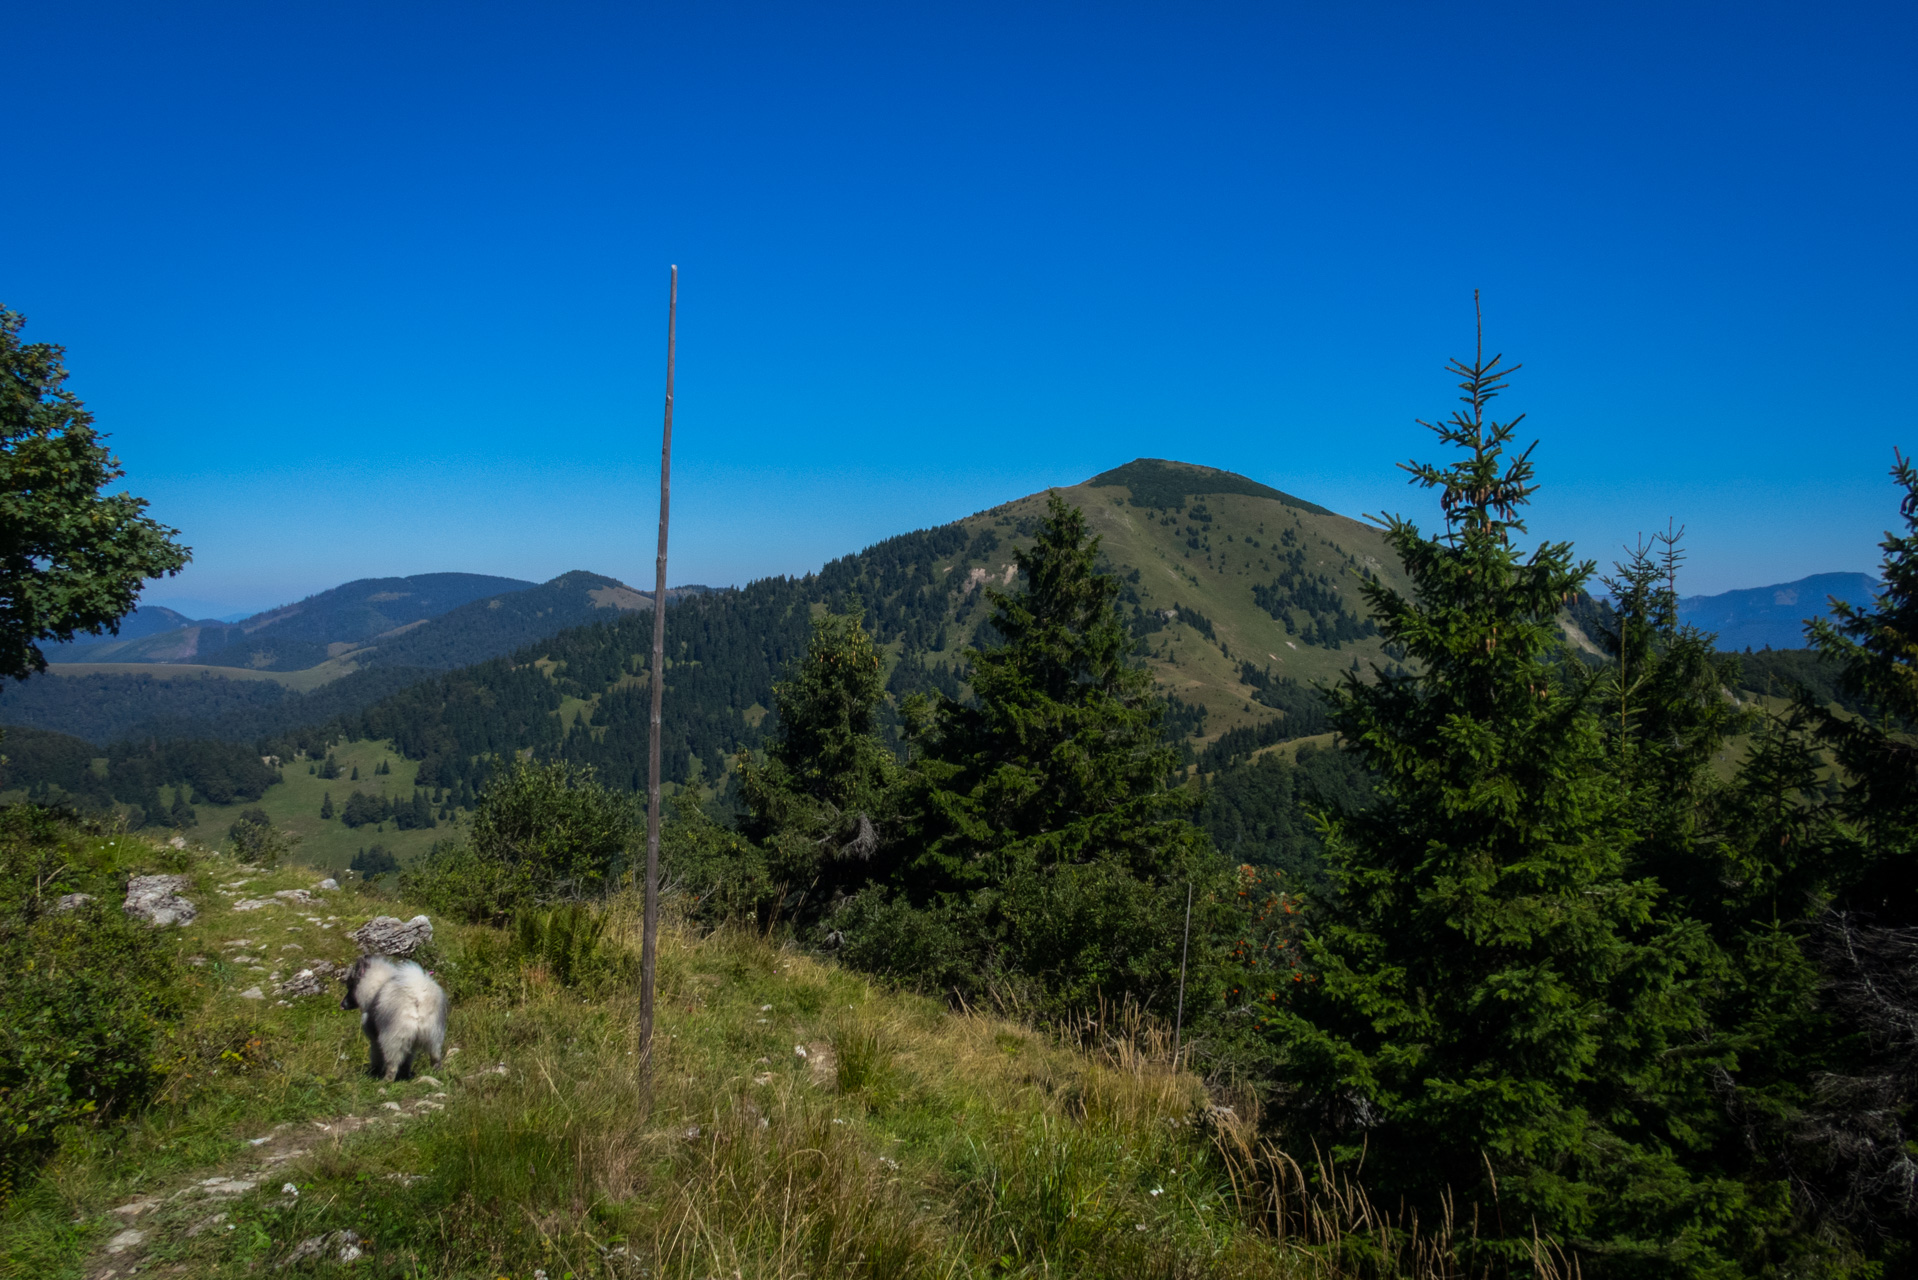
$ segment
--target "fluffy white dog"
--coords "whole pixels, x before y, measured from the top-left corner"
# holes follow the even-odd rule
[[[361,1010],[362,1028],[370,1047],[370,1073],[389,1081],[412,1076],[411,1064],[417,1052],[427,1052],[435,1070],[442,1065],[448,1003],[444,991],[417,963],[378,957],[360,957],[346,974],[341,1008]]]

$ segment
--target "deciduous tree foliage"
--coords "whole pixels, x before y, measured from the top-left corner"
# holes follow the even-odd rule
[[[177,533],[144,515],[146,501],[127,494],[101,494],[102,488],[124,474],[93,428],[93,416],[65,385],[68,376],[61,346],[20,342],[24,317],[0,307],[0,675],[21,679],[46,667],[39,640],[69,641],[79,632],[117,631],[118,621],[134,607],[143,581],[180,571],[191,552],[173,541]]]

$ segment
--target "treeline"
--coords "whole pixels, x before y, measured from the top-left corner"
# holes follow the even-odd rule
[[[38,675],[0,690],[0,718],[6,724],[48,730],[83,738],[101,747],[120,741],[201,739],[250,744],[305,726],[323,724],[362,709],[430,675],[427,671],[405,667],[387,667],[354,672],[302,694],[270,679],[250,680],[211,676],[151,676],[142,674]]]
[[[391,822],[400,830],[431,829],[438,825],[435,809],[424,789],[416,788],[410,800],[392,798],[380,793],[366,793],[355,789],[347,798],[338,814],[340,821],[350,829]],[[327,793],[321,815],[323,819],[332,817],[331,794]]]
[[[263,760],[251,746],[198,740],[114,744],[98,757],[91,743],[66,735],[28,728],[12,728],[0,744],[6,754],[0,766],[0,789],[24,789],[28,798],[38,803],[69,806],[84,812],[102,812],[117,804],[129,806],[128,821],[133,827],[192,825],[191,804],[220,805],[256,801],[281,777],[278,767]]]
[[[1277,544],[1268,549],[1285,565],[1271,582],[1253,586],[1254,601],[1303,644],[1338,650],[1346,643],[1378,634],[1376,622],[1349,607],[1330,575],[1307,569],[1307,558],[1295,527],[1282,529]]]

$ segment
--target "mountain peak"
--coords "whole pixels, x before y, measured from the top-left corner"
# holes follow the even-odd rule
[[[1234,472],[1172,460],[1141,458],[1099,474],[1085,482],[1086,487],[1124,487],[1130,491],[1132,504],[1141,508],[1183,510],[1188,498],[1217,494],[1239,494],[1273,499],[1295,509],[1318,515],[1336,515],[1325,507],[1300,499]]]

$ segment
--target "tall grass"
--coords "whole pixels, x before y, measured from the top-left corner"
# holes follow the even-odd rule
[[[1466,1277],[1474,1238],[1469,1214],[1430,1223],[1381,1215],[1344,1172],[1297,1160],[1259,1131],[1252,1107],[1222,1108],[1200,1079],[1173,1063],[1167,1031],[1134,1008],[1104,1009],[1072,1026],[1036,1028],[1002,1011],[962,1010],[886,989],[747,930],[698,931],[669,923],[660,940],[659,1033],[649,1077],[638,1073],[636,992],[619,977],[639,944],[637,904],[621,899],[503,931],[446,925],[438,942],[457,981],[442,1111],[343,1138],[319,1138],[283,1176],[299,1184],[298,1198],[275,1194],[277,1182],[230,1206],[232,1230],[169,1237],[142,1271],[171,1266],[211,1278],[270,1270],[298,1240],[349,1227],[368,1239],[355,1275],[668,1278],[967,1277]],[[231,997],[208,995],[204,1064],[133,1125],[70,1147],[5,1222],[5,1256],[17,1274],[80,1274],[79,1260],[119,1226],[104,1212],[131,1194],[199,1178],[267,1124],[370,1112],[434,1086],[386,1086],[364,1079],[353,1020],[316,1000],[287,1009],[251,1004],[236,1022]],[[205,1076],[240,1029],[262,1046],[245,1067]],[[1575,1263],[1539,1244],[1535,1275],[1574,1277]],[[259,933],[257,921],[214,914],[210,926]],[[613,978],[568,983],[591,970]]]

